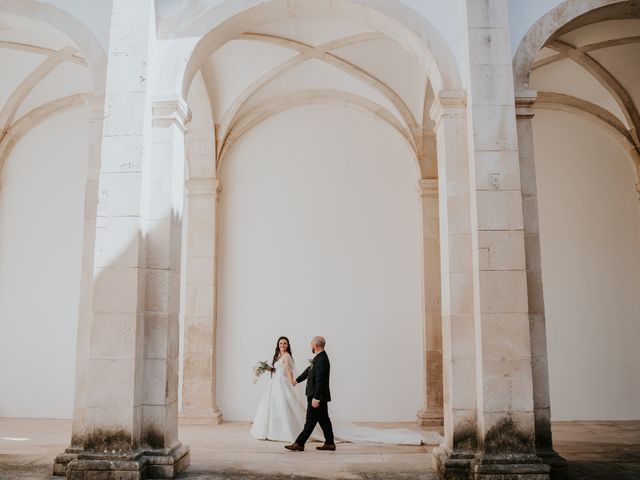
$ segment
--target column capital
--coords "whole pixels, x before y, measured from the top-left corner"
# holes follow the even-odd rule
[[[438,92],[429,112],[430,116],[434,122],[436,128],[441,120],[444,118],[450,118],[462,116],[466,113],[467,96],[465,91],[459,90],[445,90]]]
[[[424,178],[419,180],[418,179],[417,188],[418,193],[421,197],[434,196],[438,196],[438,178]]]
[[[536,101],[538,96],[538,92],[533,90],[524,91],[516,92],[515,96],[516,118],[532,118],[534,115],[533,106]]]
[[[186,133],[186,125],[191,119],[191,112],[186,102],[182,97],[176,96],[158,96],[153,98],[152,105],[152,125],[155,127],[167,127],[175,124],[183,133]]]
[[[221,185],[219,179],[215,178],[190,178],[185,183],[189,197],[202,196],[209,196],[218,197],[221,190]]]

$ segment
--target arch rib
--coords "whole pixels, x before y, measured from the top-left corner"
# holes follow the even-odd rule
[[[296,66],[310,59],[315,58],[336,67],[378,91],[393,104],[412,134],[411,136],[414,150],[419,143],[419,128],[414,116],[399,94],[377,78],[349,62],[328,52],[335,49],[380,38],[382,37],[379,33],[371,32],[340,38],[315,47],[293,40],[282,37],[253,33],[245,33],[240,38],[255,40],[274,44],[298,51],[299,54],[276,67],[265,74],[243,90],[223,117],[218,133],[219,154],[222,147],[224,138],[239,112],[249,99],[270,82]]]
[[[0,113],[0,140],[4,137],[11,124],[16,113],[25,99],[41,81],[59,65],[73,56],[77,51],[75,48],[68,46],[50,56],[31,72],[14,90],[9,97]]]
[[[638,131],[640,126],[640,115],[630,95],[615,77],[598,62],[586,53],[566,43],[559,40],[552,40],[547,46],[565,55],[583,68],[600,83],[609,92],[621,109],[628,123],[630,132],[636,144],[640,144],[640,139]]]
[[[92,94],[90,93],[79,93],[54,100],[41,105],[25,114],[16,121],[12,125],[0,142],[0,173],[2,172],[5,162],[14,146],[34,127],[52,116],[64,111],[80,107],[86,104]]]
[[[227,152],[235,142],[248,131],[276,114],[304,105],[335,105],[354,108],[373,115],[397,131],[407,142],[414,153],[416,152],[412,142],[412,134],[392,113],[380,105],[364,97],[336,90],[303,90],[293,94],[266,101],[238,118],[231,126],[227,135],[224,139],[218,158],[217,171],[219,175]]]

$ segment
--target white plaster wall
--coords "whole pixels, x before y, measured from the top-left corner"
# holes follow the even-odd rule
[[[245,135],[231,150],[222,171],[218,345],[218,404],[226,420],[252,420],[264,384],[251,384],[251,370],[256,361],[271,359],[278,335],[289,335],[299,369],[306,368],[310,337],[324,334],[332,364],[331,384],[335,410],[350,420],[385,421],[413,421],[422,401],[420,242],[419,206],[416,189],[417,169],[408,147],[396,132],[360,112],[333,106],[305,106],[279,114]]]
[[[83,109],[63,113],[49,119],[30,132],[16,146],[6,163],[0,178],[0,363],[0,416],[19,417],[71,417],[73,404],[77,316],[78,310],[84,193],[88,153],[88,112]]]
[[[635,179],[631,160],[614,138],[594,123],[567,113],[538,111],[534,120],[535,147],[539,193],[543,273],[547,319],[552,415],[554,420],[609,419],[640,419],[640,351],[638,344],[640,333],[640,204],[634,188]]]

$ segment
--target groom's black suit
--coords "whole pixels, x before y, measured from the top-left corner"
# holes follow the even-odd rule
[[[325,437],[325,444],[334,444],[334,439],[332,425],[328,413],[328,402],[331,401],[330,386],[330,364],[328,356],[324,350],[315,356],[312,363],[295,381],[299,383],[307,380],[306,390],[306,394],[308,402],[307,410],[306,421],[303,431],[298,437],[296,441],[297,445],[304,445],[312,433],[315,426],[319,423]],[[320,402],[319,407],[315,408],[311,405],[314,399]]]

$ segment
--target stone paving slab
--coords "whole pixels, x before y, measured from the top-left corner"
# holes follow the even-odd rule
[[[282,443],[255,440],[248,435],[249,424],[245,422],[229,422],[216,427],[201,425],[180,425],[180,437],[184,444],[191,446],[192,465],[178,477],[185,480],[274,480],[279,479],[319,480],[436,480],[431,467],[431,447],[425,446],[368,445],[338,444],[337,452],[318,452],[314,447],[319,444],[310,443],[305,452],[296,453],[285,451]],[[568,461],[572,480],[640,480],[640,421],[627,422],[558,422],[553,425],[555,447]],[[51,474],[53,458],[65,448],[70,437],[71,425],[70,420],[0,418],[0,480],[56,480]],[[385,424],[379,426],[393,428],[408,424]]]

